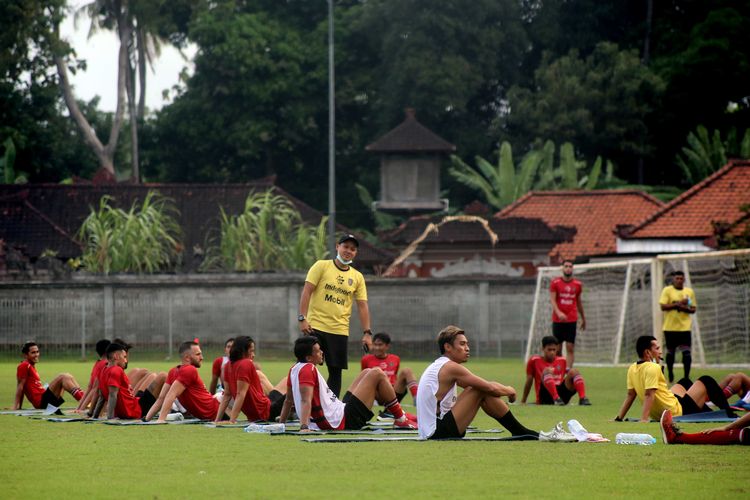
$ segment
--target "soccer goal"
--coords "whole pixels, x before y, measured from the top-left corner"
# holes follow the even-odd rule
[[[575,277],[583,283],[582,297],[587,323],[587,330],[578,333],[576,340],[576,363],[606,365],[625,364],[633,361],[636,356],[634,347],[637,336],[651,334],[662,341],[662,314],[658,302],[663,286],[669,283],[669,275],[676,270],[685,271],[686,285],[695,291],[698,308],[692,323],[693,347],[693,359],[701,366],[750,366],[750,249],[691,254],[673,254],[647,258],[575,265]],[[551,333],[550,281],[561,274],[560,267],[539,267],[525,358],[539,351],[541,338]]]

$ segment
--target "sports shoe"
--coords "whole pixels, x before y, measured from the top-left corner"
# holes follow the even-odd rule
[[[673,444],[677,443],[678,437],[681,433],[677,426],[673,424],[672,415],[669,410],[664,410],[661,416],[660,420],[660,424],[662,439],[665,444]]]
[[[591,406],[591,403],[589,399],[585,397],[579,399],[579,405],[584,406]]]
[[[565,431],[562,426],[562,422],[559,422],[552,430],[548,432],[542,431],[539,432],[539,441],[556,442],[578,442],[577,438],[571,433]]]
[[[554,404],[556,406],[563,406],[567,404],[562,400],[562,399],[558,397],[559,398],[555,399]]]
[[[377,419],[379,421],[394,419],[394,415],[390,412],[386,410],[384,410],[379,412]]]
[[[411,421],[410,420],[406,418],[402,418],[401,420],[394,420],[394,424],[393,422],[394,427],[402,429],[408,429],[415,430],[418,428],[416,423]]]

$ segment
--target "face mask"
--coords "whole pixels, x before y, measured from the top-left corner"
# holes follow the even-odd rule
[[[348,261],[343,259],[340,254],[337,253],[337,255],[336,259],[344,265],[349,265],[354,261],[352,260],[348,260]]]

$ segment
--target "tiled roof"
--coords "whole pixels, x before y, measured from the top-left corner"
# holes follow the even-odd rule
[[[414,109],[408,108],[406,112],[405,120],[399,125],[366,147],[366,151],[387,153],[408,152],[443,152],[448,153],[456,151],[456,147],[428,129],[416,120]]]
[[[510,217],[536,217],[551,225],[560,225],[574,227],[578,230],[572,241],[560,243],[550,251],[550,255],[554,260],[583,258],[598,255],[607,255],[616,253],[616,237],[614,233],[617,225],[635,225],[665,205],[662,202],[643,192],[634,190],[595,190],[593,191],[553,191],[531,192],[496,214],[495,218],[504,219]]]
[[[0,237],[8,246],[20,246],[29,257],[36,258],[46,249],[57,250],[59,258],[68,258],[80,255],[80,249],[76,241],[75,234],[90,211],[90,206],[97,206],[102,196],[106,194],[113,196],[113,206],[128,207],[137,199],[142,200],[150,189],[172,199],[180,215],[178,221],[182,228],[185,251],[184,262],[190,269],[195,246],[205,249],[209,239],[219,234],[220,206],[229,214],[239,214],[244,207],[244,203],[249,193],[272,188],[278,193],[288,198],[296,207],[305,221],[312,224],[319,224],[322,214],[273,184],[273,180],[266,179],[246,184],[164,184],[68,185],[52,184],[0,185]],[[393,258],[393,253],[373,246],[360,237],[360,250],[357,261],[364,268],[386,264]],[[341,233],[352,231],[341,225],[336,226]]]
[[[750,204],[750,160],[731,160],[728,164],[681,195],[640,223],[623,237],[628,238],[707,238],[713,235],[712,222],[726,222],[733,225],[746,215],[740,210],[740,205]]]
[[[575,229],[560,227],[552,228],[539,219],[515,218],[493,219],[488,220],[491,229],[498,237],[498,244],[513,242],[546,242],[552,244],[571,238],[575,232]],[[451,221],[440,226],[437,233],[432,233],[424,240],[423,244],[436,243],[468,243],[476,246],[485,245],[490,246],[491,242],[488,234],[480,222]],[[398,245],[409,244],[421,235],[429,223],[439,223],[443,217],[439,216],[430,217],[420,216],[411,218],[394,230],[381,236],[382,240]]]

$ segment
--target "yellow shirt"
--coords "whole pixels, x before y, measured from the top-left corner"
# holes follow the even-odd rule
[[[350,265],[347,271],[340,270],[331,259],[317,261],[309,270],[305,281],[315,285],[307,312],[307,320],[314,329],[329,333],[348,336],[352,305],[355,300],[367,300],[367,294],[364,276]]]
[[[692,319],[690,314],[674,309],[663,312],[663,331],[690,331]],[[684,297],[688,297],[690,305],[698,307],[695,296],[692,288],[684,287],[679,291],[671,285],[664,288],[660,298],[659,303],[664,305],[682,301]]]
[[[644,399],[646,390],[651,389],[656,389],[654,396],[654,401],[650,409],[650,417],[655,420],[659,420],[664,410],[668,409],[674,417],[682,415],[682,409],[681,405],[674,394],[667,388],[667,384],[660,365],[649,361],[633,363],[629,368],[627,374],[627,388],[635,390],[638,398],[642,403]]]

